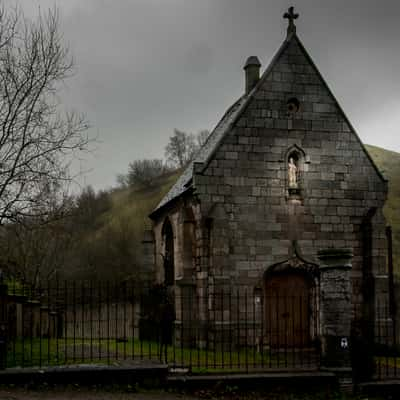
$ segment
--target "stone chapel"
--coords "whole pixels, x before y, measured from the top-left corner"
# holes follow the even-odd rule
[[[304,297],[314,296],[322,337],[348,337],[352,321],[363,318],[372,321],[380,318],[379,304],[384,304],[388,295],[388,277],[386,255],[385,221],[382,210],[387,194],[387,184],[296,32],[295,18],[292,6],[284,16],[288,21],[287,35],[269,64],[261,74],[261,65],[257,57],[249,57],[244,66],[245,92],[224,114],[193,161],[150,215],[153,225],[154,259],[156,281],[174,287],[175,293],[189,291],[202,295],[224,288],[242,287],[253,293],[278,293],[279,299],[297,293]],[[304,321],[305,325],[316,324],[316,321]]]

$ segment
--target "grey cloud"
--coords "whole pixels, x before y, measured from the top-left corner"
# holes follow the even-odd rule
[[[58,0],[65,38],[69,43],[77,64],[77,75],[69,81],[64,96],[66,104],[86,112],[101,142],[97,153],[86,164],[92,171],[85,180],[97,188],[108,187],[114,183],[116,174],[125,170],[132,159],[143,157],[162,157],[164,147],[175,126],[192,132],[213,127],[229,105],[239,97],[243,90],[243,64],[248,56],[257,55],[265,67],[285,37],[286,23],[281,16],[288,6],[286,1],[238,0]],[[400,58],[398,39],[399,35],[400,2],[389,0],[384,2],[349,0],[323,1],[297,0],[294,5],[301,16],[296,22],[299,35],[364,141],[400,151],[400,137],[397,133],[400,118],[393,108],[398,105]],[[21,5],[32,15],[32,2],[47,7],[56,0],[20,0]],[[378,135],[376,126],[383,126]]]

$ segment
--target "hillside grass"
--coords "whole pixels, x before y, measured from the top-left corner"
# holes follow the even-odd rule
[[[92,201],[94,209],[88,220],[84,220],[84,227],[78,235],[75,246],[71,253],[74,258],[71,262],[69,268],[63,271],[63,279],[100,280],[131,280],[140,282],[147,279],[147,274],[150,270],[143,255],[143,248],[142,243],[145,231],[151,228],[151,220],[147,217],[178,178],[181,171],[176,171],[159,177],[151,187],[144,188],[136,187],[118,187],[108,191],[99,211],[95,208],[97,204]]]
[[[116,189],[112,195],[112,206],[110,211],[103,216],[110,224],[128,218],[134,226],[141,227],[142,230],[151,226],[148,216],[153,210],[176,181],[180,175],[182,171],[180,170],[173,173],[161,177],[157,185],[150,188],[132,188]]]
[[[369,153],[386,179],[388,179],[388,187],[389,189],[388,198],[383,211],[388,225],[392,226],[393,236],[393,248],[394,270],[398,280],[400,279],[400,154],[396,152],[391,151],[371,145],[365,145]]]

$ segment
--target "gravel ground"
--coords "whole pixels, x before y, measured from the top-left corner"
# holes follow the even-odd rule
[[[395,396],[389,397],[345,396],[338,394],[315,393],[301,394],[288,393],[284,390],[279,392],[266,394],[252,392],[239,394],[235,393],[226,393],[210,392],[206,390],[197,392],[196,395],[183,394],[171,392],[151,391],[132,393],[124,392],[120,390],[107,390],[100,388],[92,389],[68,386],[68,387],[34,389],[34,390],[19,388],[0,388],[0,400],[312,400],[393,400],[399,398]]]
[[[93,390],[74,388],[51,389],[38,391],[15,388],[7,389],[0,389],[0,400],[82,400],[192,400],[197,398],[194,397],[172,393],[149,392],[143,393],[127,393],[111,391],[97,390]]]

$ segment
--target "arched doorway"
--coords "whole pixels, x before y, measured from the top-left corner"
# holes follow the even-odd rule
[[[271,274],[265,281],[265,306],[266,332],[269,344],[273,347],[306,347],[310,345],[312,338],[312,322],[314,305],[313,304],[313,293],[311,280],[303,273],[296,271],[287,271]]]
[[[313,344],[318,336],[319,322],[318,292],[319,284],[319,269],[317,265],[306,261],[300,257],[295,248],[295,253],[292,258],[269,267],[264,275],[264,301],[265,337],[268,344],[274,348],[305,348]]]
[[[163,267],[164,265],[164,284],[167,286],[173,286],[175,278],[174,261],[174,239],[172,225],[168,217],[163,224],[162,233],[164,244]]]

